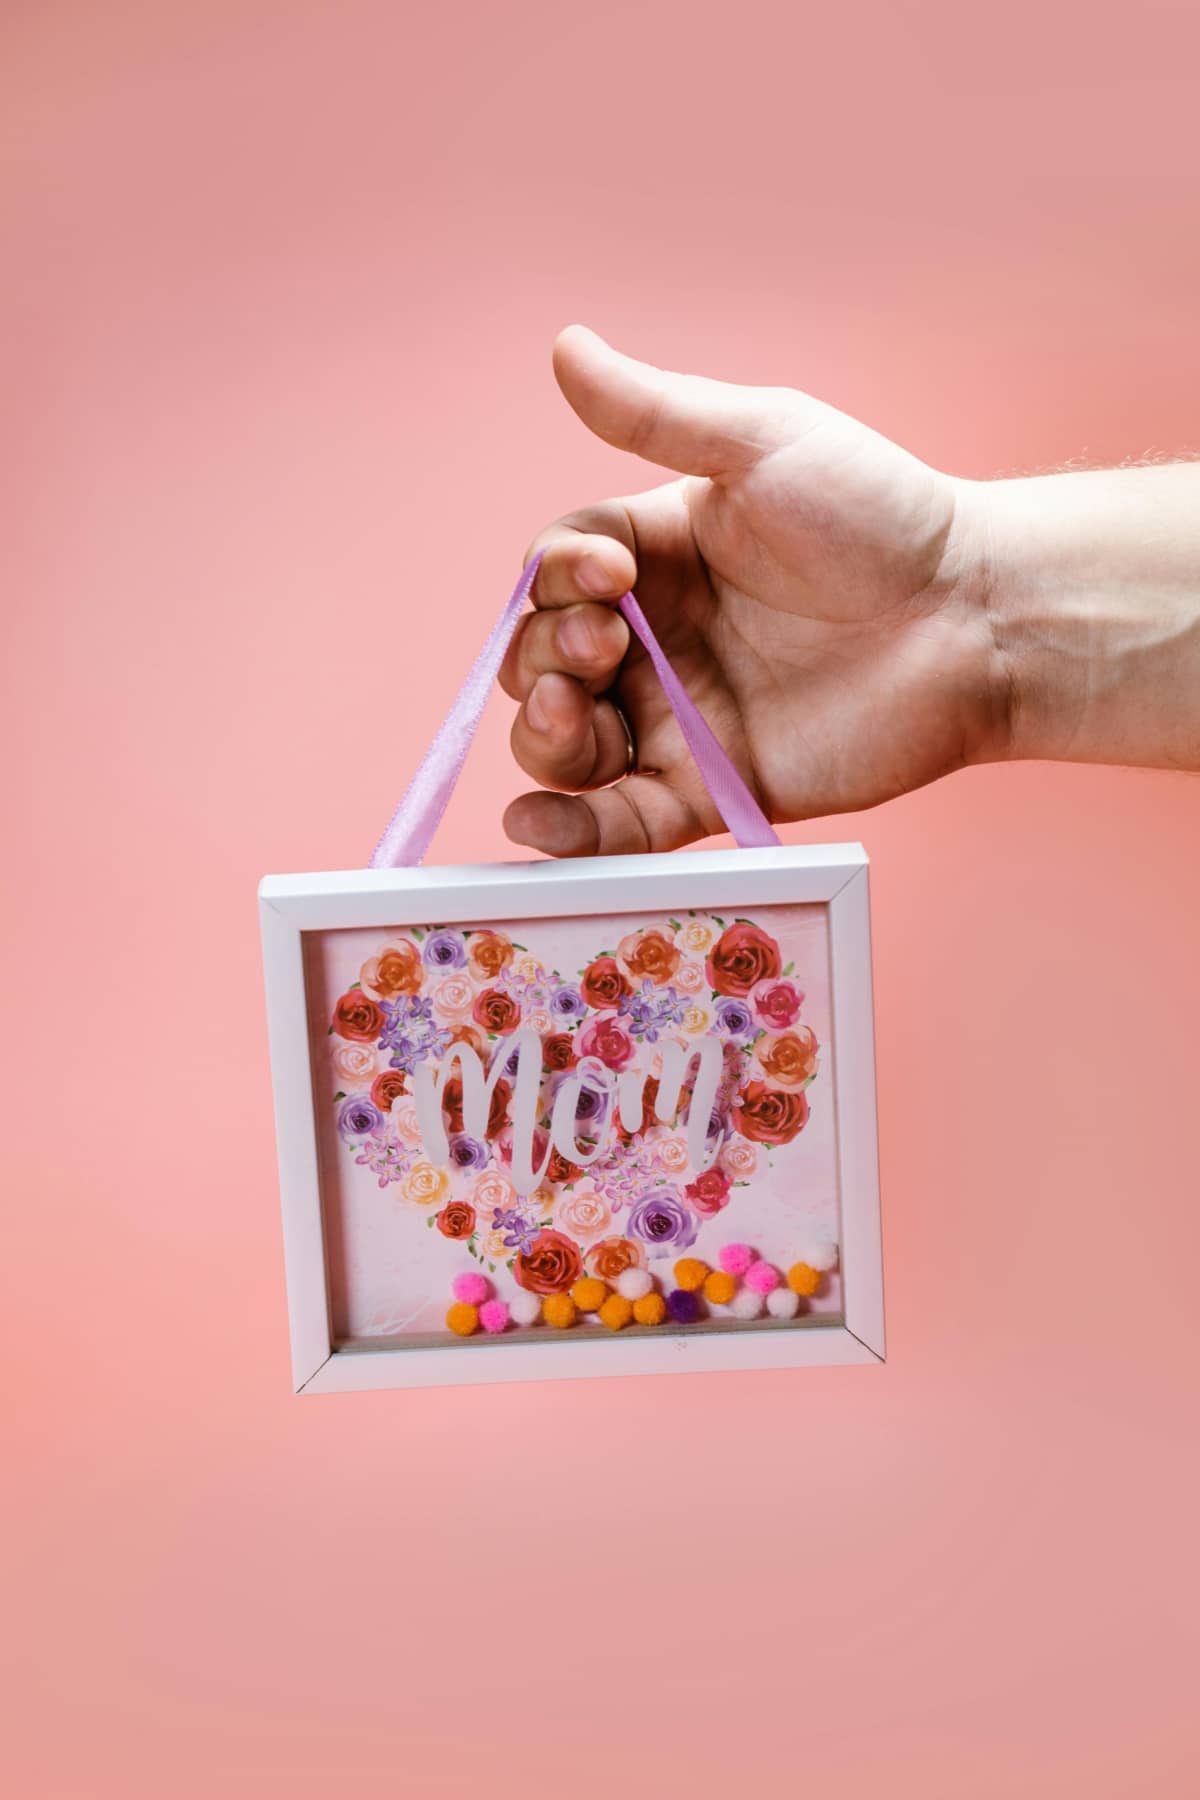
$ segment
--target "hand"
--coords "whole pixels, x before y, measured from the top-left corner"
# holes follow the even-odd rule
[[[509,838],[557,856],[666,850],[723,830],[645,654],[611,604],[632,586],[672,664],[772,821],[788,821],[871,806],[997,751],[1006,730],[1008,682],[982,596],[976,487],[939,473],[861,424],[798,391],[748,388],[664,372],[621,355],[583,327],[570,327],[555,343],[555,371],[563,393],[584,422],[605,441],[681,473],[665,486],[570,513],[540,534],[526,557],[544,549],[532,602],[505,662],[501,684],[522,703],[511,733],[516,760],[546,790],[518,797],[504,815]],[[628,741],[606,692],[615,690],[636,736],[639,771],[624,778]]]

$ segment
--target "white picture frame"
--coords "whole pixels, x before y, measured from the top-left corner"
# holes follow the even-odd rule
[[[265,876],[259,898],[278,1152],[293,1379],[296,1392],[313,1393],[557,1378],[882,1362],[885,1351],[867,856],[861,845],[841,845],[679,852],[663,855]],[[661,1327],[651,1333],[559,1334],[561,1342],[529,1341],[528,1335],[396,1349],[335,1344],[332,1331],[304,954],[304,934],[353,927],[392,927],[399,921],[503,921],[702,906],[711,909],[803,902],[828,907],[832,1009],[831,1059],[840,1201],[842,1306],[840,1322],[717,1331]]]

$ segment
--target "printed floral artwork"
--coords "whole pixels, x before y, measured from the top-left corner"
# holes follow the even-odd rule
[[[574,921],[613,933],[587,954],[553,958],[497,927],[406,927],[375,943],[326,1015],[329,1118],[341,1157],[370,1181],[380,1209],[419,1221],[456,1253],[452,1267],[477,1267],[502,1283],[542,1296],[568,1291],[586,1273],[613,1284],[626,1269],[651,1267],[687,1253],[714,1222],[739,1237],[755,1226],[738,1212],[770,1179],[773,1162],[796,1145],[822,1107],[821,1045],[810,1017],[802,978],[767,920],[684,911],[667,919]],[[546,1172],[532,1193],[518,1193],[512,1172],[512,1084],[507,1066],[493,1086],[486,1117],[468,1131],[461,1075],[454,1064],[440,1076],[448,1154],[434,1162],[423,1142],[414,1095],[414,1073],[426,1062],[438,1069],[456,1044],[474,1050],[486,1070],[518,1027],[536,1032],[543,1055],[533,1161]],[[691,1083],[685,1079],[679,1108],[663,1121],[656,1114],[663,1047],[673,1041],[685,1051],[703,1037],[717,1040],[721,1074],[705,1130],[707,1168],[696,1170],[685,1134]],[[585,1074],[576,1105],[577,1155],[606,1148],[586,1167],[550,1145],[551,1112],[559,1085],[581,1068]],[[643,1076],[641,1118],[630,1126],[614,1080],[634,1070]],[[585,1072],[596,1065],[614,1079],[591,1083]]]

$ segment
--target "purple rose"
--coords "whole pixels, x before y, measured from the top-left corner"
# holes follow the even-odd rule
[[[625,1227],[627,1234],[638,1238],[648,1246],[653,1257],[664,1257],[689,1248],[696,1238],[700,1221],[671,1188],[661,1187],[644,1192],[631,1208]]]
[[[452,1136],[449,1143],[449,1157],[451,1165],[460,1170],[482,1170],[487,1167],[489,1159],[489,1150],[486,1144],[464,1133]]]
[[[744,1039],[755,1033],[757,1028],[749,1007],[743,1000],[732,997],[723,997],[717,1003],[715,1011],[719,1027],[733,1039]]]
[[[344,1138],[366,1137],[377,1131],[383,1124],[383,1115],[370,1099],[361,1095],[352,1095],[344,1100],[339,1107],[337,1117],[337,1128]]]
[[[558,1093],[565,1082],[578,1082],[575,1117],[578,1122],[600,1123],[607,1115],[610,1095],[607,1081],[603,1072],[593,1072],[584,1064],[572,1070],[562,1071],[552,1082],[550,1092],[550,1105],[552,1109]]]
[[[550,1001],[549,1010],[554,1019],[568,1022],[582,1017],[587,1008],[579,987],[571,985],[564,985],[556,990]]]
[[[467,959],[465,940],[460,932],[452,930],[440,930],[430,934],[423,947],[423,957],[426,964],[436,969],[459,968],[465,966]]]

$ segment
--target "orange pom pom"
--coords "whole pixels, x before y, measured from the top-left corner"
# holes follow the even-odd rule
[[[664,1297],[655,1290],[638,1298],[633,1304],[633,1316],[637,1323],[646,1326],[656,1326],[661,1324],[666,1317],[667,1309]]]
[[[603,1303],[599,1309],[599,1319],[610,1330],[619,1331],[629,1324],[634,1315],[634,1304],[618,1293],[612,1293]]]
[[[479,1324],[479,1313],[476,1306],[461,1302],[456,1302],[448,1309],[445,1322],[449,1329],[457,1335],[465,1337],[475,1334]]]
[[[696,1292],[702,1288],[709,1273],[708,1267],[702,1260],[695,1258],[685,1258],[675,1263],[674,1274],[676,1286],[686,1292]]]
[[[545,1321],[548,1325],[560,1329],[568,1328],[575,1323],[577,1312],[576,1306],[568,1293],[554,1293],[544,1298],[542,1310]]]
[[[703,1285],[704,1298],[712,1304],[725,1305],[732,1300],[737,1288],[737,1282],[734,1276],[724,1271],[713,1271],[706,1278]]]
[[[788,1272],[788,1284],[793,1292],[802,1297],[809,1297],[816,1293],[821,1283],[822,1277],[821,1273],[802,1261],[791,1266]]]
[[[579,1310],[586,1313],[592,1313],[600,1310],[609,1290],[605,1282],[595,1277],[583,1277],[575,1283],[570,1292],[571,1298]]]

